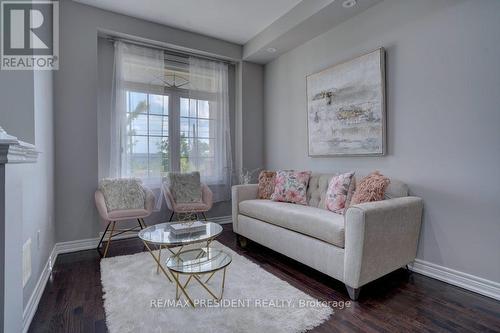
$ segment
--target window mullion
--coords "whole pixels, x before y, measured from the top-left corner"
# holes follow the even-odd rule
[[[150,157],[151,159],[150,152],[150,116],[149,118],[150,111],[149,113],[150,104],[149,102],[150,96],[148,93],[146,96],[146,109],[147,129],[147,173],[148,179],[150,176]]]
[[[177,92],[172,92],[171,97],[171,109],[169,123],[169,132],[170,130],[169,139],[169,148],[171,153],[171,157],[170,166],[171,171],[180,171],[180,96]]]

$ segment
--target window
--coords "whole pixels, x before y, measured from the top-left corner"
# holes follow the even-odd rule
[[[214,125],[215,119],[210,117],[210,101],[185,98],[180,98],[180,172],[187,172],[195,170],[201,171],[207,178],[214,177],[214,167],[215,155],[214,148],[215,144]]]
[[[144,93],[133,91],[127,91],[126,96],[127,127],[126,136],[126,144],[128,160],[126,173],[131,176],[142,178],[148,178],[161,175],[161,174],[170,170],[169,145],[169,96]]]
[[[109,121],[109,140],[102,134],[100,141],[100,149],[108,159],[100,161],[100,170],[109,170],[105,175],[109,177],[137,177],[142,179],[150,186],[156,188],[160,186],[162,177],[169,171],[178,171],[183,172],[200,171],[201,181],[211,186],[215,201],[228,200],[230,193],[232,163],[229,114],[228,65],[224,63],[195,57],[169,54],[161,49],[145,47],[118,41],[115,44],[115,66],[113,87],[114,99],[110,114],[102,113],[102,129]]]
[[[127,122],[126,143],[128,160],[126,175],[142,178],[151,178],[160,177],[170,170],[175,171],[188,172],[197,170],[204,174],[207,179],[215,178],[215,118],[210,112],[210,101],[206,99],[194,99],[175,92],[159,94],[127,90],[126,95]],[[169,133],[179,139],[169,140]],[[168,112],[172,108],[172,113]]]

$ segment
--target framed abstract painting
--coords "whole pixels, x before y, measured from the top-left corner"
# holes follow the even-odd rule
[[[326,156],[377,156],[384,155],[386,151],[386,121],[385,98],[385,53],[383,47],[372,52],[333,66],[315,74],[308,75],[306,79],[307,89],[307,110],[308,144],[309,156],[315,157]]]

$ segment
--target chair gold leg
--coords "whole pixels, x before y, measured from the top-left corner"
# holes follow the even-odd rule
[[[111,222],[108,222],[108,223],[103,234],[102,235],[100,240],[98,244],[96,249],[99,251],[99,249],[108,230],[111,224]]]
[[[116,222],[115,221],[111,222],[113,223],[110,235],[109,234],[108,240],[106,245],[105,250],[103,257],[105,258],[107,255],[107,254],[111,240],[115,227]]]

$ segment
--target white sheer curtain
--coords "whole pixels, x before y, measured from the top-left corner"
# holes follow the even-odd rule
[[[160,49],[140,46],[116,40],[114,44],[114,66],[113,93],[110,111],[105,110],[99,114],[99,169],[100,177],[140,177],[144,184],[152,189],[157,197],[156,209],[160,208],[163,197],[161,190],[162,179],[167,171],[199,171],[203,182],[211,188],[214,194],[214,202],[230,200],[231,172],[232,167],[229,110],[228,81],[228,67],[225,63],[201,59],[194,57],[178,57],[174,59]]]
[[[197,114],[204,113],[204,117],[209,117],[208,130],[199,126],[195,127],[199,133],[195,132],[195,136],[200,137],[199,143],[194,142],[195,148],[189,150],[189,161],[200,173],[202,182],[206,183],[211,189],[214,195],[214,202],[230,200],[232,160],[229,109],[228,74],[228,67],[226,63],[202,59],[195,57],[189,57],[189,72],[190,88],[189,93],[191,110],[193,101],[199,100],[201,96],[207,96],[209,109],[202,112],[198,108]],[[195,146],[205,144],[205,150]],[[203,135],[202,131],[207,131],[209,135]],[[207,136],[211,139],[201,139]]]
[[[132,164],[133,148],[128,133],[131,129],[131,121],[128,117],[127,112],[127,92],[131,84],[142,85],[142,88],[150,86],[152,90],[162,82],[159,82],[164,70],[164,55],[162,50],[144,47],[118,41],[114,44],[115,50],[114,73],[115,77],[113,81],[114,103],[111,109],[110,124],[110,152],[109,177],[127,177],[132,175]],[[160,174],[155,177],[160,182]]]
[[[164,70],[164,54],[162,50],[116,41],[114,45],[114,63],[113,96],[110,116],[109,137],[109,169],[108,176],[113,178],[138,176],[133,170],[134,156],[138,151],[131,132],[135,130],[132,124],[134,122],[128,92],[135,86],[144,91],[153,91],[162,84],[161,80]],[[145,185],[152,188],[156,195],[156,210],[161,207],[162,196],[160,192],[161,174],[153,174],[146,177],[140,177]],[[136,108],[140,107],[139,103]]]

